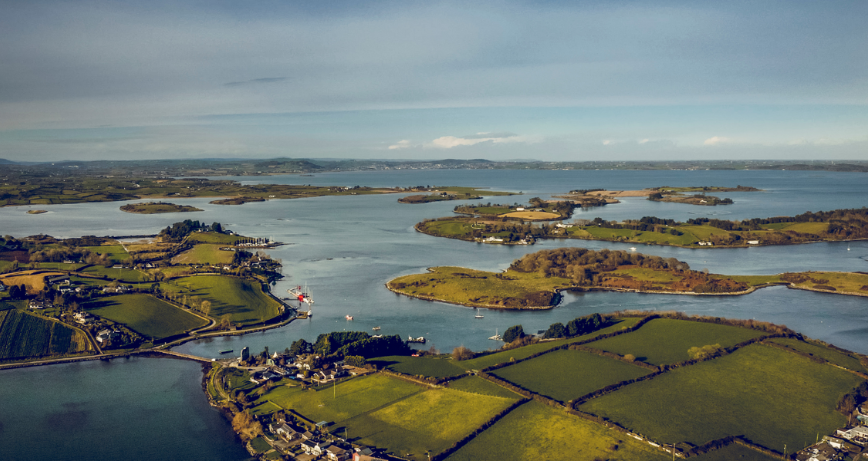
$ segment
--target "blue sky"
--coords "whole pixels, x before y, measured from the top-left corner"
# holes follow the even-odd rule
[[[0,7],[0,158],[19,160],[233,157],[464,158],[565,160],[774,159],[868,159],[868,27],[868,2],[651,2],[309,2],[98,2],[6,1]]]

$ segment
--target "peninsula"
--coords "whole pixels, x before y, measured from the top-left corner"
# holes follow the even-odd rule
[[[449,353],[413,349],[397,336],[376,337],[356,330],[320,334],[312,344],[300,338],[281,351],[250,352],[246,347],[238,357],[211,362],[202,384],[213,406],[224,409],[250,454],[260,459],[328,457],[345,460],[351,452],[361,459],[451,460],[504,459],[570,459],[580,452],[583,459],[612,459],[662,461],[674,458],[774,460],[800,450],[821,450],[838,455],[860,451],[867,440],[863,430],[848,425],[868,396],[868,357],[816,341],[781,326],[757,321],[693,316],[672,312],[627,311],[609,314],[594,314],[555,324],[536,335],[526,333],[520,323],[505,330],[501,348],[477,354],[461,345]]]
[[[514,193],[508,192],[492,191],[478,188],[466,187],[456,187],[432,186],[417,186],[403,189],[403,191],[416,192],[428,192],[428,194],[421,194],[409,195],[398,199],[398,203],[413,204],[418,204],[442,201],[461,200],[476,200],[481,199],[485,196],[504,196],[515,195]]]
[[[391,291],[416,298],[474,307],[523,310],[554,308],[560,301],[559,292],[564,290],[585,291],[614,291],[668,294],[706,295],[735,295],[751,293],[758,288],[775,285],[785,285],[793,288],[848,295],[868,296],[868,273],[814,272],[792,273],[764,276],[733,276],[713,274],[690,269],[687,263],[671,258],[666,259],[634,252],[601,250],[597,251],[578,248],[561,248],[528,254],[512,263],[504,273],[488,272],[458,267],[430,267],[427,273],[403,276],[389,281],[386,285]]]
[[[550,225],[545,223],[535,224],[522,220],[517,222],[481,217],[447,217],[436,219],[427,219],[415,226],[416,230],[430,235],[483,243],[508,244],[533,244],[537,239],[556,238],[568,238],[656,245],[665,245],[689,248],[713,248],[718,247],[733,248],[766,245],[798,244],[825,241],[843,241],[868,239],[868,208],[858,208],[806,213],[791,217],[757,218],[739,221],[704,218],[695,218],[684,222],[668,219],[647,216],[637,220],[609,221],[598,218]]]

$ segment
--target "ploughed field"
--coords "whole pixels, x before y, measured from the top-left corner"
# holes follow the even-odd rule
[[[86,353],[92,350],[89,340],[84,333],[79,330],[55,321],[50,320],[15,309],[0,310],[0,361],[9,360],[19,360],[40,357],[56,357]]]
[[[224,370],[230,385],[248,394],[254,416],[293,411],[311,424],[324,421],[332,434],[346,434],[353,443],[376,446],[407,459],[424,460],[429,456],[453,460],[492,459],[671,460],[671,454],[654,445],[675,446],[681,451],[731,436],[741,436],[762,449],[782,452],[785,443],[790,453],[846,424],[846,417],[834,408],[863,381],[868,358],[807,339],[780,326],[763,323],[710,318],[692,319],[679,314],[652,315],[644,317],[610,316],[594,332],[551,340],[531,340],[528,344],[463,360],[444,355],[415,357],[391,356],[369,359],[368,363],[413,377],[418,383],[378,373],[348,379],[336,384],[308,390],[287,379],[280,385],[256,389],[236,370]],[[774,458],[752,448],[726,443],[696,458],[701,461],[732,459],[766,461]],[[616,429],[601,423],[600,416],[622,428]]]

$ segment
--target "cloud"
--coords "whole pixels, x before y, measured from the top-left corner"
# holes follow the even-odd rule
[[[257,84],[262,84],[279,82],[287,80],[287,77],[273,77],[269,78],[261,78],[244,81],[238,81],[225,83],[224,86],[229,86],[229,87],[246,85]]]
[[[638,141],[638,144],[645,144],[651,141],[649,138],[645,138]]]
[[[409,140],[401,140],[394,144],[389,146],[388,149],[391,150],[403,149],[407,148],[412,147]]]
[[[706,139],[703,143],[704,145],[709,146],[713,146],[722,144],[732,142],[732,139],[724,137],[717,136],[713,136],[713,137]]]
[[[480,132],[473,135],[469,135],[460,137],[450,136],[445,136],[435,139],[425,146],[426,147],[449,149],[460,146],[470,146],[482,143],[507,143],[526,142],[527,139],[512,133],[502,133]]]

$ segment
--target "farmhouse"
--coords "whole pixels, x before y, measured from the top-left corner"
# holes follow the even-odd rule
[[[856,427],[845,429],[839,429],[836,433],[837,436],[858,444],[863,445],[863,446],[868,445],[868,426],[856,426]]]
[[[104,343],[108,341],[117,341],[120,337],[120,332],[116,330],[104,329],[97,334],[96,340],[101,343]]]
[[[91,321],[92,321],[96,318],[90,314],[86,312],[78,312],[73,315],[75,316],[74,317],[76,322],[82,324],[86,324]]]
[[[271,425],[272,432],[282,437],[287,441],[291,441],[301,437],[300,433],[284,422],[283,422],[278,425]]]
[[[750,245],[758,245],[760,243],[759,240],[750,240],[746,242]]]

